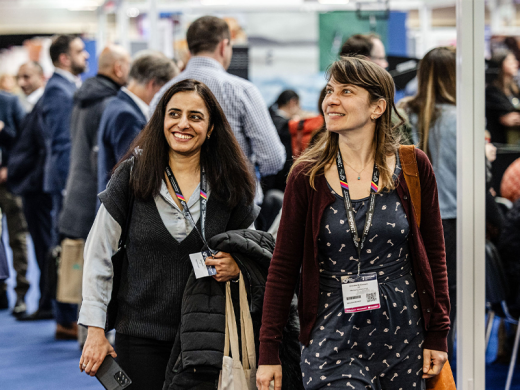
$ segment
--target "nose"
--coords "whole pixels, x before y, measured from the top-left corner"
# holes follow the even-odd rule
[[[189,127],[189,123],[188,119],[184,114],[180,119],[177,125],[178,128],[181,129],[185,129]]]

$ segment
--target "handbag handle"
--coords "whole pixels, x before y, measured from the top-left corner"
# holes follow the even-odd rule
[[[242,273],[240,273],[239,280],[240,319],[241,323],[242,359],[242,365],[244,369],[256,368],[256,357],[252,319],[249,310],[249,306],[247,298],[247,292],[245,286],[245,282]],[[228,356],[231,348],[231,353],[234,359],[239,359],[238,332],[236,323],[236,319],[231,296],[230,282],[226,282],[226,324],[225,337],[224,356]]]

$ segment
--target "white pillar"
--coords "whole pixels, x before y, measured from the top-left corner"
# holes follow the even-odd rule
[[[420,29],[421,33],[421,38],[420,53],[417,53],[420,58],[421,58],[431,49],[430,45],[430,41],[429,37],[432,31],[432,10],[428,5],[424,4],[423,6],[419,8]]]
[[[98,15],[98,24],[96,36],[96,53],[98,54],[102,51],[105,46],[107,42],[107,16],[103,6],[100,6],[97,11]]]
[[[148,17],[150,29],[149,31],[149,35],[148,48],[154,50],[161,50],[159,39],[159,15],[157,5],[157,0],[149,0],[149,9],[147,17]]]
[[[485,205],[484,112],[484,20],[485,0],[457,0],[457,169],[458,173],[457,200],[457,299],[457,389],[462,390],[485,390]]]
[[[130,52],[129,26],[129,18],[127,14],[127,9],[125,0],[120,0],[116,12],[116,19],[117,39],[119,44],[123,47]]]

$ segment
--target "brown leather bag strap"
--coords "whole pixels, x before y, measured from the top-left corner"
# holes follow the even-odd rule
[[[421,189],[420,180],[414,145],[400,145],[399,151],[400,159],[404,175],[410,194],[413,210],[418,227],[420,227],[421,221]]]

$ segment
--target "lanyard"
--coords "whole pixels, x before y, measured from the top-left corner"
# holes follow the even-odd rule
[[[367,213],[362,236],[360,239],[355,219],[355,214],[349,192],[349,187],[347,181],[342,159],[340,151],[338,149],[337,161],[336,159],[340,183],[342,189],[344,202],[350,229],[352,233],[354,244],[358,253],[358,276],[360,275],[361,269],[361,251],[363,248],[365,240],[368,235],[371,225],[375,209],[375,196],[378,190],[379,172],[375,163],[374,164],[373,175],[371,185],[371,191],[369,208]]]
[[[207,191],[206,193],[207,185],[205,171],[201,167],[200,192],[200,210],[201,232],[197,227],[186,201],[177,182],[170,167],[166,165],[166,173],[169,180],[172,186],[177,197],[183,208],[183,213],[184,217],[190,221],[193,225],[195,229],[208,249],[213,255],[217,253],[210,248],[205,238],[205,224],[207,200]]]

